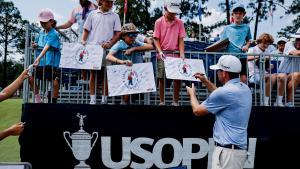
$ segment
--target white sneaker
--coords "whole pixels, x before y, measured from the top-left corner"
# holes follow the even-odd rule
[[[160,102],[159,105],[160,106],[164,106],[166,104],[164,102]]]
[[[283,107],[284,107],[284,104],[281,102],[278,103],[277,100],[275,103],[274,101],[274,106]]]
[[[107,104],[107,102],[108,104],[107,99],[102,99],[101,102],[101,104]]]
[[[170,105],[175,106],[179,106],[179,103],[174,102]]]
[[[95,105],[96,104],[96,100],[90,100],[90,105]]]
[[[269,102],[264,102],[264,106],[269,106]]]
[[[286,105],[288,107],[294,107],[293,103],[291,102],[287,102]]]

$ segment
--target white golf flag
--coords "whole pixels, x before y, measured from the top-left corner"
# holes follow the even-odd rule
[[[166,77],[169,79],[187,80],[192,81],[200,81],[200,80],[195,78],[193,75],[198,72],[200,72],[206,75],[204,66],[203,61],[204,60],[198,59],[186,59],[170,57],[167,57],[165,60],[165,65]]]
[[[133,64],[133,66],[119,65],[117,65],[107,66],[108,91],[108,95],[111,96],[125,95],[130,94],[143,93],[154,92],[156,91],[156,87],[155,83],[153,70],[152,63],[142,63],[138,64]]]
[[[63,43],[62,54],[60,61],[60,65],[59,67],[63,68],[84,69],[100,70],[101,68],[102,61],[103,55],[103,48],[99,45],[88,45],[88,44],[84,46],[82,44],[78,43]]]

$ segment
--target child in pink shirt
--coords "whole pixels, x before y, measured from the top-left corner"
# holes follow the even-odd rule
[[[159,87],[160,105],[165,105],[164,91],[165,87],[165,71],[164,64],[163,60],[165,56],[172,57],[179,57],[184,58],[184,40],[183,40],[186,36],[186,34],[183,22],[180,19],[176,18],[176,14],[180,14],[181,10],[179,9],[180,5],[180,0],[167,0],[164,7],[165,12],[164,15],[155,22],[154,35],[153,35],[158,54],[157,55],[157,76],[159,80]],[[174,80],[174,90],[173,101],[172,106],[178,106],[179,95],[180,87],[180,80]],[[173,53],[179,50],[179,55]],[[172,51],[168,52],[163,53],[163,51]]]

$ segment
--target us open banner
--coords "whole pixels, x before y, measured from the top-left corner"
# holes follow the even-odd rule
[[[190,106],[175,106],[125,105],[99,105],[77,104],[24,104],[21,122],[26,122],[24,129],[19,139],[21,162],[31,162],[33,169],[127,169],[169,169],[174,167],[185,166],[189,169],[211,169],[211,161],[214,144],[212,137],[214,119],[212,115],[201,117],[194,116]],[[248,154],[244,169],[267,169],[272,168],[294,169],[299,167],[299,155],[294,153],[300,151],[298,144],[300,141],[299,108],[273,107],[252,107],[248,130]]]
[[[62,50],[62,54],[59,67],[63,68],[84,69],[100,70],[101,68],[102,61],[103,55],[103,48],[99,45],[89,45],[83,46],[82,44],[78,43],[64,43],[63,46]]]
[[[152,63],[143,63],[139,64],[133,64],[133,66],[119,65],[107,66],[108,91],[108,95],[110,96],[114,96],[141,93],[154,92],[156,91],[156,87],[155,83],[153,70]]]
[[[166,77],[169,79],[187,80],[192,81],[200,81],[193,76],[193,75],[198,72],[205,74],[204,63],[203,65],[203,60],[197,59],[185,59],[179,58],[167,57],[165,61],[165,65]]]

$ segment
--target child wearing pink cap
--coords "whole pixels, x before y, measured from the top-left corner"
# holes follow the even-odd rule
[[[60,74],[58,69],[61,55],[60,50],[60,43],[59,36],[58,32],[54,29],[57,22],[54,20],[54,16],[51,10],[47,9],[43,9],[39,14],[38,19],[43,29],[39,32],[38,36],[32,44],[32,46],[36,51],[36,56],[33,65],[36,69],[36,75],[38,79],[52,81],[53,79],[53,95],[48,94],[48,103],[56,103],[58,95],[59,87],[59,80]],[[33,76],[29,78],[31,88],[35,91],[35,103],[41,103],[41,98],[39,94],[39,90],[37,86],[34,86],[34,78]]]

